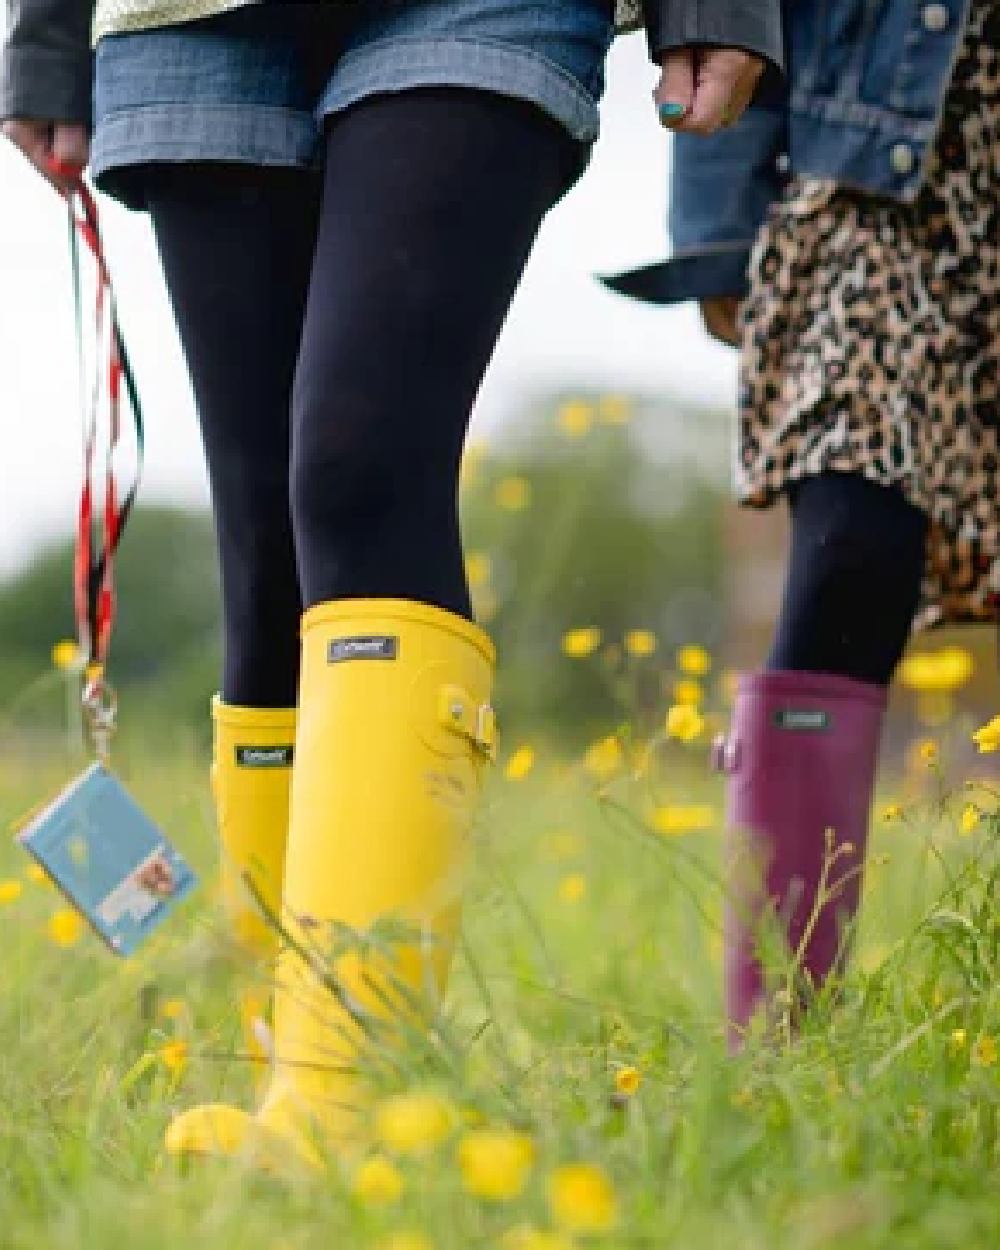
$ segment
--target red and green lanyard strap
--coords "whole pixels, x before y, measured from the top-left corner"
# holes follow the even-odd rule
[[[71,260],[83,411],[83,477],[79,505],[74,567],[74,601],[79,643],[87,663],[82,700],[98,755],[106,756],[116,710],[114,691],[106,682],[105,671],[116,610],[114,559],[136,498],[143,465],[144,425],[139,394],[118,319],[115,296],[106,261],[95,198],[81,177],[75,179],[67,192]],[[83,300],[80,248],[81,240],[96,265],[96,291],[94,309],[94,333],[98,363],[90,390],[86,385]],[[135,429],[136,463],[133,479],[122,494],[113,458],[120,441],[122,390],[124,386]],[[96,462],[103,405],[107,419],[102,485],[98,478],[102,469]],[[103,489],[103,507],[96,504]]]

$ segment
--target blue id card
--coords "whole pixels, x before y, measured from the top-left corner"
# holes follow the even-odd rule
[[[196,885],[195,875],[183,857],[104,766],[96,762],[28,821],[17,833],[18,839],[116,955],[131,955]]]

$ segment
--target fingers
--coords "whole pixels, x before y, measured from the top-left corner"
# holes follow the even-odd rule
[[[661,124],[670,129],[682,129],[684,121],[691,109],[695,91],[695,53],[693,48],[680,48],[663,55],[661,77],[654,94],[654,98]]]
[[[741,343],[741,337],[739,321],[740,302],[737,297],[726,296],[702,300],[700,305],[703,321],[706,329],[712,337],[729,346],[739,347]]]
[[[711,47],[689,49],[694,76],[693,91],[687,111],[672,125],[675,130],[701,135],[710,135],[738,120],[751,101],[763,68],[763,62],[758,58],[739,49]],[[670,53],[664,59],[664,75],[667,62],[678,54]]]
[[[0,128],[4,136],[16,146],[43,177],[61,193],[65,193],[78,179],[88,159],[89,139],[85,127],[73,125],[55,124],[45,121],[22,119],[12,119],[4,122]]]

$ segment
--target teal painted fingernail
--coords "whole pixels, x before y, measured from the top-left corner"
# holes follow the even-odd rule
[[[659,104],[658,109],[659,117],[665,121],[672,121],[678,119],[685,113],[686,109],[685,105],[679,102],[671,101]]]

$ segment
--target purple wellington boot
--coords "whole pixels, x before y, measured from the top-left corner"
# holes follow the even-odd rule
[[[854,917],[858,905],[886,693],[885,688],[838,676],[787,671],[747,674],[740,680],[729,737],[716,743],[716,766],[729,776],[727,821],[729,826],[727,898],[724,936],[726,997],[731,1049],[738,1049],[752,1015],[765,999],[764,973],[756,954],[759,931],[770,901],[793,954],[804,944],[800,967],[818,987],[836,964],[842,951],[844,926]],[[814,916],[820,883],[827,863],[826,905]]]

